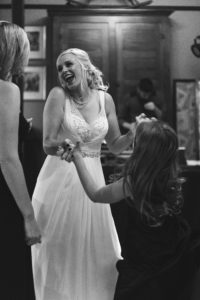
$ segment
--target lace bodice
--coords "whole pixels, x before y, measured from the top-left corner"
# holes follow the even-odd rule
[[[99,91],[100,106],[100,110],[98,115],[96,119],[92,123],[88,123],[83,117],[76,107],[72,100],[66,99],[66,103],[65,116],[64,125],[63,129],[65,137],[71,139],[75,143],[79,140],[82,153],[86,156],[98,156],[100,153],[101,144],[105,137],[107,133],[108,129],[108,123],[105,111],[104,98],[104,91]]]

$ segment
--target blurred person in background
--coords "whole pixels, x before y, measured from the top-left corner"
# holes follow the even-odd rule
[[[130,93],[126,95],[119,108],[118,116],[120,127],[122,133],[126,133],[129,129],[131,125],[135,120],[135,117],[143,113],[148,117],[154,117],[158,119],[162,119],[162,113],[161,104],[159,100],[153,83],[151,79],[147,78],[142,78],[138,83],[131,91]]]

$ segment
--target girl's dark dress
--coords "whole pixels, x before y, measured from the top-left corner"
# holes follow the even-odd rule
[[[166,217],[164,222],[161,226],[155,227],[151,227],[143,222],[139,214],[134,207],[127,205],[124,200],[126,210],[126,228],[124,231],[123,241],[121,238],[122,254],[124,260],[118,261],[117,266],[119,274],[114,300],[151,300],[190,300],[191,289],[189,284],[192,284],[197,265],[195,259],[195,255],[198,251],[195,250],[199,244],[199,239],[196,239],[192,242],[190,227],[184,218],[180,216]]]
[[[3,300],[34,300],[34,294],[32,280],[31,265],[30,248],[25,243],[25,238],[23,218],[4,179],[1,169],[0,170],[0,208],[1,212],[0,223],[0,237],[1,241],[0,250],[0,272],[1,276],[0,281],[0,298]],[[28,125],[22,115],[20,113],[19,132],[19,145],[26,136],[28,131]]]

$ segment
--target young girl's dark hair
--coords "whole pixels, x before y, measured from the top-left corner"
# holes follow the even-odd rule
[[[125,165],[123,173],[124,179],[124,188],[127,184],[131,194],[131,198],[126,198],[130,205],[134,205],[135,207],[140,213],[142,217],[149,225],[158,226],[162,224],[165,216],[172,215],[180,213],[183,202],[181,190],[183,179],[178,177],[177,154],[178,144],[177,135],[171,127],[165,123],[155,120],[147,122],[141,122],[137,128],[133,148],[133,153]]]

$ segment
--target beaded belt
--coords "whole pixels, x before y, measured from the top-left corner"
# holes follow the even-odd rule
[[[82,156],[83,157],[88,157],[95,158],[96,156],[96,158],[100,157],[100,153],[101,155],[100,151],[87,151],[81,150]]]

